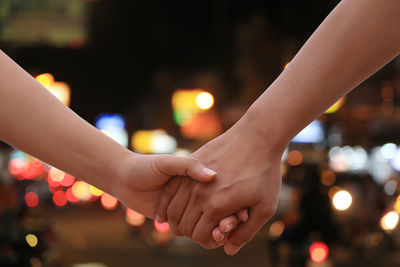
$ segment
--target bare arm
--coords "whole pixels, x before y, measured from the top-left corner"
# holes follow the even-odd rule
[[[209,248],[216,247],[208,236],[220,218],[243,208],[249,207],[249,219],[229,235],[229,242],[225,243],[225,251],[229,254],[234,254],[258,232],[262,225],[275,213],[281,180],[280,169],[280,160],[285,147],[296,134],[342,96],[351,90],[395,57],[400,53],[400,0],[343,0],[322,23],[296,55],[289,65],[250,108],[246,114],[228,131],[200,149],[193,155],[218,172],[218,179],[208,185],[192,182],[190,197],[173,197],[168,187],[163,196],[158,211],[161,217],[168,217],[169,223],[197,242]]]

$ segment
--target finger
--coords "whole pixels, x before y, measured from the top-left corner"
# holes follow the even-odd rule
[[[167,217],[171,230],[173,234],[181,236],[183,234],[179,231],[178,227],[179,223],[188,203],[190,199],[190,186],[191,180],[188,178],[184,178],[178,190],[173,198],[170,203],[167,209]]]
[[[199,209],[197,205],[194,205],[193,200],[193,198],[191,198],[183,214],[179,223],[178,230],[184,235],[191,239],[192,239],[192,236],[193,230],[200,218],[202,214],[201,210]]]
[[[219,222],[219,229],[222,231],[220,232],[226,233],[231,231],[236,228],[239,222],[237,217],[234,215],[232,215],[223,219]]]
[[[248,208],[243,208],[245,209],[242,209],[238,212],[236,214],[237,217],[240,222],[246,222],[248,219]]]
[[[168,155],[158,156],[157,160],[154,160],[155,168],[162,174],[168,176],[173,176],[178,175],[185,176],[189,176],[193,179],[203,182],[208,182],[214,180],[217,174],[216,172],[208,168],[198,160],[192,157],[184,157]]]
[[[176,176],[172,178],[164,185],[163,190],[157,209],[156,221],[160,223],[163,223],[167,221],[167,209],[173,197],[174,197],[180,186],[184,177],[180,176]]]
[[[248,221],[240,224],[237,229],[236,229],[230,233],[229,240],[225,243],[224,248],[225,252],[229,255],[233,255],[237,253],[247,242],[251,240],[260,229],[268,220],[273,214],[272,209],[265,208],[262,204],[258,204],[258,205],[250,209],[250,212]]]
[[[214,240],[217,244],[222,245],[226,242],[227,238],[226,238],[227,236],[228,235],[221,231],[219,227],[215,227],[212,233],[212,236]]]
[[[204,213],[202,215],[195,226],[193,231],[192,238],[193,241],[199,244],[203,247],[208,249],[212,249],[218,247],[219,245],[218,243],[213,240],[211,230],[216,228],[218,226],[214,226],[216,225],[210,227],[210,221]],[[202,228],[210,229],[208,232],[208,236],[207,234],[203,234]]]

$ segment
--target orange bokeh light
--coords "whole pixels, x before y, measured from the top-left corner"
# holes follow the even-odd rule
[[[115,209],[116,208],[118,204],[118,200],[112,196],[106,193],[104,193],[101,197],[101,205],[102,205],[104,209],[109,210]]]

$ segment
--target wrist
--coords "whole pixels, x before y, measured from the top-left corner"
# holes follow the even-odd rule
[[[277,122],[272,118],[264,117],[262,109],[259,111],[257,107],[253,105],[233,127],[236,131],[241,132],[245,137],[248,142],[252,144],[255,151],[259,151],[265,153],[269,155],[282,155],[284,151],[288,144],[287,138],[285,138],[285,133],[281,130],[282,122]]]

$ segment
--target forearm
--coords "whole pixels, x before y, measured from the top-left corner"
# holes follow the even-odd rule
[[[0,50],[0,139],[52,165],[105,190],[110,190],[110,184],[108,179],[113,179],[115,164],[119,159],[132,155],[130,151],[115,142],[85,121],[63,104]]]
[[[252,129],[261,136],[268,137],[269,142],[276,145],[278,150],[282,150],[298,132],[318,116],[337,100],[355,87],[395,57],[400,53],[400,0],[343,0],[324,21],[309,39],[293,59],[289,65],[273,83],[251,107],[244,118],[253,125]]]

